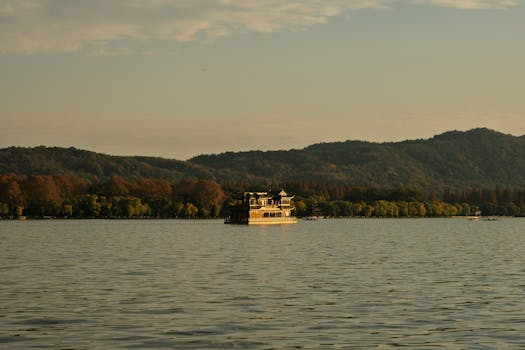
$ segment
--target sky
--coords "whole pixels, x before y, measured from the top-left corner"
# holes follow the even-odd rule
[[[229,151],[303,148],[312,143],[351,140],[386,141],[425,138],[447,131],[486,127],[514,135],[525,135],[525,0],[114,0],[0,0],[0,147],[42,145],[80,148],[115,155],[144,155],[186,159],[197,155]]]

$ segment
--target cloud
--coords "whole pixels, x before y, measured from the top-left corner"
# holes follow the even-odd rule
[[[466,9],[508,8],[517,5],[520,0],[320,0],[129,0],[108,1],[104,0],[75,1],[51,0],[0,0],[0,53],[68,52],[83,51],[90,53],[107,52],[124,54],[134,52],[127,46],[158,41],[188,42],[197,40],[207,42],[212,42],[221,37],[239,33],[268,33],[285,30],[290,31],[303,30],[315,25],[326,23],[330,18],[354,10],[370,8],[392,7],[399,3],[430,3],[435,5]]]
[[[470,10],[479,9],[502,9],[512,7],[518,5],[520,1],[518,0],[433,0],[432,3],[441,6],[452,7],[460,9]]]

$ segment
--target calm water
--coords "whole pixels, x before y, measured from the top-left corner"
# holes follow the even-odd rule
[[[487,349],[525,348],[525,219],[505,219],[495,222],[470,222],[464,219],[408,220],[340,220],[303,221],[291,226],[252,227],[225,225],[218,221],[59,221],[0,222],[0,349],[323,349],[340,348]]]

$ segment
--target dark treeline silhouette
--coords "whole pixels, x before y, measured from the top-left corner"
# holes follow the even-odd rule
[[[266,151],[229,152],[218,154],[200,155],[185,161],[155,157],[125,156],[114,156],[72,148],[48,147],[11,147],[0,149],[0,174],[48,175],[69,174],[97,183],[113,176],[119,176],[125,179],[167,179],[172,185],[184,178],[208,179],[224,185],[233,181],[255,183],[285,183],[291,181],[307,181],[319,184],[344,184],[366,188],[407,188],[421,190],[425,193],[434,190],[439,197],[447,187],[457,189],[482,188],[525,188],[525,136],[517,137],[486,129],[475,129],[464,132],[451,131],[426,139],[381,143],[350,141],[315,144],[301,149]],[[372,193],[367,193],[366,200],[371,198]]]
[[[477,188],[458,190],[445,189],[441,194],[431,190],[427,192],[405,188],[398,188],[394,189],[371,187],[355,187],[348,185],[320,184],[305,182],[292,182],[285,185],[290,192],[296,193],[296,206],[298,215],[314,215],[318,214],[335,217],[341,216],[350,217],[354,216],[367,217],[443,217],[461,215],[470,215],[479,210],[485,215],[519,216],[525,213],[525,188]]]
[[[470,215],[479,208],[484,215],[499,215],[516,216],[525,213],[525,188],[495,188],[449,189],[439,192],[400,188],[358,187],[347,184],[325,184],[303,181],[255,184],[239,181],[220,184],[212,180],[189,178],[178,180],[152,179],[144,178],[131,180],[116,176],[98,181],[67,174],[45,175],[27,175],[5,174],[0,176],[0,218],[32,217],[87,218],[214,218],[227,216],[231,195],[248,189],[253,190],[283,189],[295,195],[296,215],[301,216],[320,215],[334,217],[444,217],[460,215]]]

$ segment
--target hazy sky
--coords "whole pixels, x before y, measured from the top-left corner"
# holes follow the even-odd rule
[[[203,153],[217,153],[232,150],[301,148],[315,142],[354,139],[381,141],[424,138],[452,129],[464,130],[482,126],[517,135],[525,134],[525,0],[304,0],[283,1],[265,0],[69,0],[0,0],[0,147],[45,145],[70,146],[112,154],[154,155],[183,159]]]

